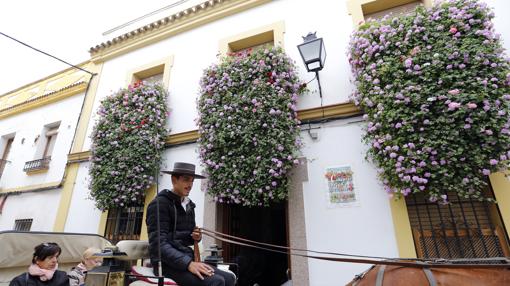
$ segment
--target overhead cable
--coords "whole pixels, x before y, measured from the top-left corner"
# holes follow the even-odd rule
[[[55,59],[68,65],[72,67],[85,72],[91,75],[96,75],[96,74],[86,70],[82,68],[72,64],[68,62],[50,54],[36,48],[28,44],[17,39],[2,32],[0,32],[0,34],[27,47],[43,54],[50,57]]]

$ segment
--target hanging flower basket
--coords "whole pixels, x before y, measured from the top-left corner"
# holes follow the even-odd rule
[[[107,97],[102,101],[98,113],[99,117],[92,133],[92,153],[90,171],[90,195],[99,210],[143,204],[146,190],[150,187],[159,168],[161,160],[161,154],[167,134],[165,127],[167,112],[166,102],[167,92],[162,86],[137,83],[127,89],[122,89]]]
[[[379,168],[379,175],[387,192],[398,197],[421,192],[426,193],[431,201],[447,202],[446,192],[456,191],[461,197],[483,199],[481,192],[487,187],[488,174],[506,168],[510,153],[510,124],[509,120],[510,80],[509,62],[504,57],[499,36],[495,34],[491,20],[495,16],[485,3],[472,0],[460,0],[442,3],[429,10],[420,7],[413,13],[400,17],[365,23],[353,34],[350,45],[350,62],[355,79],[356,90],[353,96],[356,103],[364,110],[368,125],[364,139],[370,146],[368,155]]]
[[[217,202],[240,204],[246,206],[267,206],[271,203],[285,200],[288,195],[288,172],[298,161],[296,157],[301,143],[296,108],[296,103],[299,95],[304,92],[304,87],[296,75],[294,62],[288,58],[281,48],[267,48],[233,54],[223,58],[220,64],[211,66],[205,70],[200,82],[201,88],[198,104],[199,116],[198,121],[200,137],[199,142],[200,157],[208,174],[207,192]]]

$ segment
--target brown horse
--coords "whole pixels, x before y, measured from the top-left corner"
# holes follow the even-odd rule
[[[428,285],[433,286],[448,286],[452,285],[471,286],[495,286],[510,285],[510,264],[505,268],[502,264],[500,268],[477,268],[473,264],[468,268],[461,268],[435,267],[431,265],[427,267],[410,267],[394,265],[375,265],[361,274],[356,276],[352,281],[347,284],[349,286],[407,286],[411,285],[414,286]]]

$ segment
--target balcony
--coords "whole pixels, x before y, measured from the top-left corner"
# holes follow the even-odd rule
[[[43,172],[49,169],[49,164],[51,160],[50,156],[44,158],[36,160],[26,162],[24,167],[23,170],[24,171],[28,174]]]

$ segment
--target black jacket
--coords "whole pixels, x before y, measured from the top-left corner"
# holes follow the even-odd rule
[[[58,270],[56,270],[51,280],[45,281],[41,281],[38,276],[33,276],[27,273],[24,273],[14,278],[9,284],[9,286],[69,286],[69,280],[66,272]]]
[[[194,212],[195,204],[191,201],[188,203],[186,211],[182,206],[180,197],[169,190],[165,189],[160,192],[152,202],[148,205],[146,221],[149,239],[149,248],[152,265],[156,268],[158,260],[158,253],[157,249],[158,245],[157,224],[157,203],[159,200],[160,240],[162,266],[164,269],[168,267],[184,271],[193,260],[194,252],[189,246],[194,244],[191,234],[196,225]]]

